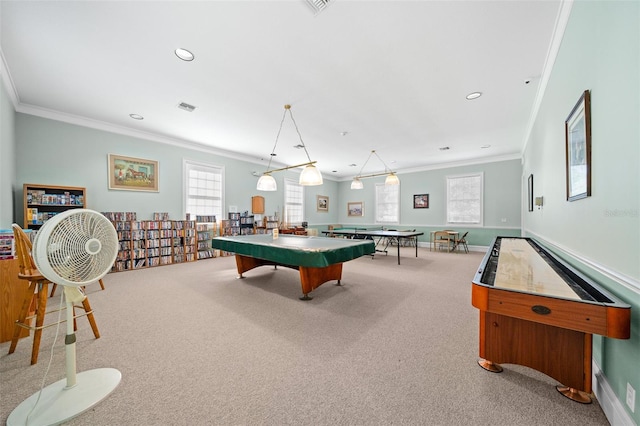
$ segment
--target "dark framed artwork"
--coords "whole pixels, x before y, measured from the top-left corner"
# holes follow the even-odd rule
[[[413,207],[414,209],[421,208],[429,208],[429,194],[418,194],[413,196]]]
[[[565,122],[566,156],[566,189],[568,201],[573,201],[591,196],[591,126],[590,103],[590,94],[589,90],[585,90],[567,118]]]
[[[534,206],[533,183],[533,174],[530,174],[528,178],[528,211],[531,212],[534,210]]]

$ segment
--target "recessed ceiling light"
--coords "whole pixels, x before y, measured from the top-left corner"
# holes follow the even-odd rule
[[[481,95],[482,97],[482,92],[473,92],[469,94],[466,97],[467,100],[473,100],[479,98]]]
[[[143,120],[144,118],[144,117],[138,114],[130,114],[130,116],[132,119],[139,120]]]
[[[187,61],[193,61],[195,57],[191,52],[187,50],[182,48],[179,48],[175,50],[175,52],[176,56],[182,60]]]

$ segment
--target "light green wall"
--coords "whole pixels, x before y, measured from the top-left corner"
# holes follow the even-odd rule
[[[136,211],[139,219],[150,219],[153,212],[169,212],[172,218],[183,218],[182,166],[185,159],[225,166],[225,210],[234,205],[241,211],[250,210],[251,196],[258,194],[254,187],[258,179],[251,174],[262,171],[263,166],[181,147],[173,146],[19,113],[16,120],[19,143],[17,149],[18,164],[17,177],[20,187],[15,191],[16,205],[15,217],[22,222],[22,183],[40,183],[56,185],[83,186],[87,188],[87,207],[99,211]],[[426,233],[419,241],[427,242],[430,231],[445,228],[445,176],[476,172],[483,172],[485,190],[484,227],[454,228],[462,232],[469,231],[469,245],[487,246],[495,235],[520,235],[520,159],[491,163],[419,172],[401,175],[401,222],[397,228],[417,229]],[[364,191],[351,191],[350,182],[338,182],[326,179],[322,186],[305,188],[305,218],[311,227],[325,230],[329,224],[346,224],[375,225],[373,213],[375,179],[366,180]],[[108,190],[107,175],[107,156],[110,153],[159,161],[159,193]],[[284,178],[297,179],[297,172],[274,173],[280,191],[259,193],[265,197],[265,214],[272,215],[277,211],[282,215]],[[355,220],[346,215],[348,201],[365,201],[365,217]],[[413,209],[413,194],[430,193],[430,209]],[[317,195],[329,196],[329,212],[318,212],[316,206]]]
[[[467,240],[471,246],[488,246],[495,236],[519,236],[521,232],[521,188],[520,179],[522,172],[520,159],[430,170],[397,175],[401,180],[400,189],[401,209],[399,225],[384,225],[389,228],[400,229],[415,229],[426,234],[418,239],[425,243],[429,241],[429,233],[436,230],[447,229],[455,229],[461,233],[468,232]],[[479,172],[483,174],[484,185],[483,226],[475,227],[465,227],[446,225],[446,177]],[[348,226],[360,225],[371,227],[376,226],[374,209],[375,201],[375,184],[384,182],[385,176],[363,180],[364,190],[350,190],[351,181],[339,183],[340,198],[337,224]],[[347,202],[364,202],[364,217],[348,217],[347,212]],[[429,209],[413,209],[413,195],[429,193]]]
[[[251,173],[263,171],[265,166],[237,160],[193,149],[164,144],[19,113],[16,116],[16,132],[19,142],[16,149],[17,159],[16,181],[18,185],[14,191],[15,202],[14,216],[18,222],[22,223],[22,183],[30,183],[87,187],[87,207],[99,211],[136,211],[139,219],[151,219],[153,212],[169,212],[171,218],[184,218],[183,204],[183,161],[190,160],[218,165],[225,167],[225,210],[234,205],[240,211],[251,210],[251,195],[259,195],[255,188],[257,180]],[[109,190],[107,179],[107,157],[109,153],[159,161],[159,193]],[[327,195],[333,200],[337,200],[337,184],[327,179],[322,187],[313,187],[306,191],[306,211],[310,222],[332,223],[336,220],[332,213],[318,213],[315,208],[316,194]],[[276,210],[282,214],[284,177],[298,179],[295,171],[275,174],[280,191],[259,193],[265,197],[266,214],[272,215]]]
[[[594,336],[594,360],[599,365],[624,408],[636,423],[640,423],[640,166],[640,1],[576,1],[573,6],[561,46],[524,157],[523,176],[534,175],[534,192],[536,196],[544,196],[544,207],[524,214],[523,225],[526,234],[535,237],[569,262],[632,306],[631,340],[618,340]],[[592,138],[592,196],[573,202],[566,201],[564,121],[585,89],[591,90]],[[631,413],[625,402],[627,381],[636,389],[636,413]]]
[[[0,229],[10,229],[13,219],[13,188],[15,184],[15,114],[13,106],[5,89],[3,81],[0,81]]]

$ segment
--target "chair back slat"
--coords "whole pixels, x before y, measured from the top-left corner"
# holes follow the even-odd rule
[[[31,255],[32,248],[32,244],[28,236],[19,225],[13,224],[12,226],[16,248],[16,253],[18,260],[19,268],[21,275],[40,275],[40,274]]]

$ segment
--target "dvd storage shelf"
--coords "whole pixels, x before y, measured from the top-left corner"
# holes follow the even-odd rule
[[[212,239],[217,236],[217,222],[215,216],[196,216],[197,247],[198,253],[198,260],[217,257],[217,250],[213,249],[212,244]]]
[[[116,272],[193,261],[197,260],[196,227],[195,221],[179,220],[146,220],[140,221],[136,220],[136,214],[132,212],[102,212],[112,222],[117,232],[119,243],[119,249],[117,257],[112,268],[112,272]]]
[[[248,215],[248,212],[241,213],[231,212],[228,215],[228,220],[222,220],[222,235],[226,236],[247,235],[254,234],[254,215]]]
[[[86,190],[82,187],[61,186],[38,184],[23,184],[23,191],[24,219],[24,229],[31,229],[36,230],[40,228],[45,221],[57,214],[70,209],[79,208],[85,208],[86,204]]]

